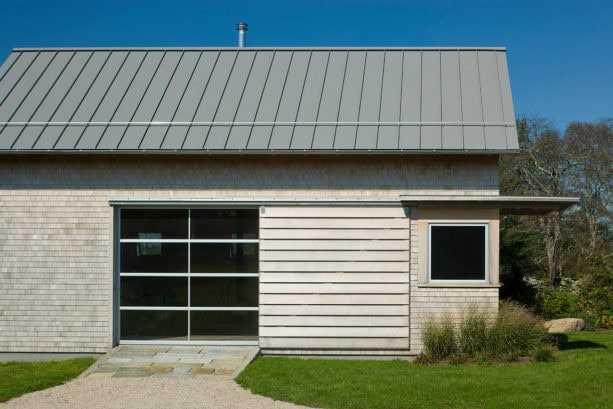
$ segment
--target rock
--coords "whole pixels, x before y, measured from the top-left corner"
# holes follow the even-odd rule
[[[562,319],[558,319],[544,322],[545,327],[549,333],[559,333],[580,331],[584,329],[585,325],[584,321],[582,319],[574,318],[566,318]]]

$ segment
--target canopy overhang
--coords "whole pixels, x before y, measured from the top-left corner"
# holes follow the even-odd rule
[[[407,206],[431,208],[490,208],[499,209],[501,215],[544,215],[553,211],[562,211],[579,202],[580,197],[552,197],[542,196],[534,197],[512,196],[478,195],[465,196],[449,195],[400,195],[401,201]]]

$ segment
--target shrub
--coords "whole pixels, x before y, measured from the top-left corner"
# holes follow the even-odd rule
[[[460,323],[459,334],[458,338],[460,351],[464,354],[473,357],[478,353],[487,349],[489,333],[490,321],[487,314],[483,311],[481,311],[474,307],[470,307],[464,315]]]
[[[475,356],[475,361],[480,365],[489,365],[492,360],[492,357],[490,352],[486,350],[484,351],[478,352]]]
[[[491,328],[488,343],[489,350],[495,356],[525,356],[538,345],[540,344],[546,335],[546,331],[539,319],[526,308],[515,302],[505,302],[501,303],[498,315]]]
[[[573,317],[577,315],[580,311],[579,302],[579,297],[572,292],[561,289],[559,290],[543,289],[537,298],[537,312],[546,319],[551,319]]]
[[[469,308],[463,316],[456,330],[451,316],[446,316],[441,319],[431,321],[425,326],[423,334],[424,351],[416,358],[416,362],[422,364],[439,362],[445,360],[454,365],[461,364],[472,358],[479,364],[488,364],[492,362],[517,362],[523,357],[530,356],[533,361],[548,362],[555,359],[556,343],[556,338],[547,333],[541,320],[525,307],[515,302],[503,301],[500,306],[498,314],[494,320],[490,319],[488,313],[474,308]]]
[[[461,365],[465,363],[466,363],[468,357],[466,355],[459,351],[457,351],[449,357],[449,364],[454,365]]]
[[[458,350],[458,345],[453,322],[451,316],[445,316],[437,321],[431,321],[425,326],[422,339],[424,346],[424,353],[426,357],[434,361],[439,361],[447,359]]]
[[[547,344],[538,344],[535,348],[531,353],[530,357],[533,362],[552,362],[557,360],[557,349],[551,345]]]

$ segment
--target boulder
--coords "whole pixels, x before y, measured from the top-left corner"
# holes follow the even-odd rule
[[[559,333],[580,331],[584,329],[585,325],[584,321],[582,319],[574,318],[566,318],[562,319],[558,319],[544,322],[545,327],[549,333]]]

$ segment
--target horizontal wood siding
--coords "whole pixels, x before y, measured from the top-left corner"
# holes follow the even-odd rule
[[[264,353],[299,353],[325,354],[337,350],[394,354],[409,351],[409,282],[410,220],[399,206],[353,206],[270,206],[262,209],[260,221],[260,346]]]

